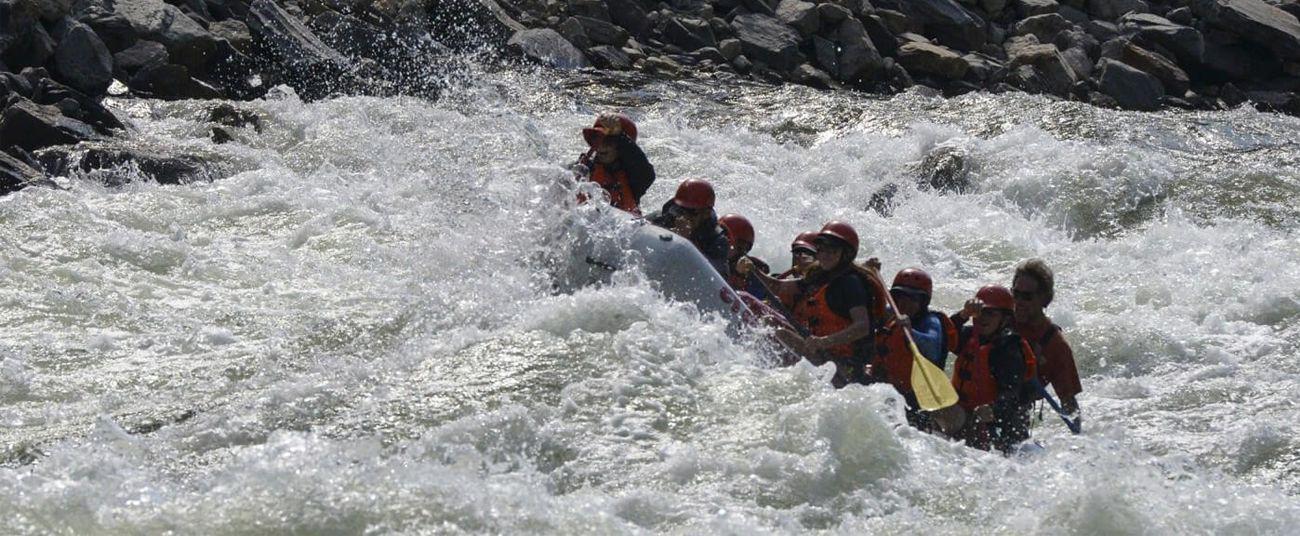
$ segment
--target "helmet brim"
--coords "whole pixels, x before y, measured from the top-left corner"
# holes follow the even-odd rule
[[[600,145],[606,137],[606,133],[603,128],[591,127],[587,127],[582,130],[582,134],[584,139],[589,146],[594,148]]]

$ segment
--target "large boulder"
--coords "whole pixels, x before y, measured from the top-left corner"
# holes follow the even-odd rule
[[[216,48],[216,39],[200,25],[176,7],[159,0],[116,0],[115,8],[117,13],[124,17],[139,36],[162,43],[168,50],[172,61],[196,70],[204,70]],[[258,0],[263,3],[269,0]]]
[[[883,67],[883,59],[874,45],[861,22],[855,18],[849,18],[841,22],[835,33],[835,39],[839,46],[838,57],[838,70],[837,79],[847,82],[859,82],[873,80],[879,78]]]
[[[1013,35],[1033,35],[1041,42],[1052,42],[1058,33],[1075,28],[1073,24],[1058,14],[1054,13],[1030,16],[1017,23],[1013,29]]]
[[[100,137],[91,126],[83,122],[65,117],[56,106],[40,105],[20,97],[0,115],[0,147],[16,146],[29,151],[54,145],[72,144]]]
[[[209,181],[214,178],[207,162],[202,157],[183,153],[169,154],[156,150],[137,147],[121,147],[105,143],[88,143],[72,148],[51,148],[36,152],[36,156],[44,167],[55,175],[84,174],[111,186],[118,186],[142,177],[163,184],[183,184],[201,181]]]
[[[1261,0],[1194,0],[1191,6],[1194,12],[1205,21],[1240,36],[1244,40],[1257,44],[1272,51],[1280,58],[1287,61],[1300,61],[1300,23],[1294,15],[1268,4]]]
[[[692,51],[709,47],[716,47],[718,43],[710,24],[706,21],[698,19],[681,17],[669,19],[664,28],[664,36],[669,42],[678,46],[687,51]]]
[[[1062,55],[1054,44],[1039,44],[1037,45],[1027,45],[1015,48],[1015,53],[1009,55],[1009,68],[1014,70],[1024,66],[1031,66],[1036,75],[1034,79],[1043,87],[1036,89],[1060,96],[1067,95],[1078,80],[1073,69]]]
[[[777,5],[776,14],[778,19],[796,29],[803,35],[808,36],[815,34],[819,30],[820,18],[817,5],[801,0],[783,0]],[[831,7],[839,7],[832,4],[822,4]]]
[[[731,25],[742,45],[745,56],[752,61],[761,62],[779,71],[790,71],[804,62],[799,50],[800,36],[797,31],[773,17],[755,13],[750,13],[737,16],[732,20]]]
[[[1150,8],[1147,2],[1140,0],[1087,0],[1087,12],[1095,18],[1107,21],[1113,21],[1125,14],[1131,12],[1144,13],[1150,12]]]
[[[1205,44],[1201,32],[1192,27],[1176,24],[1166,19],[1153,14],[1131,13],[1120,18],[1120,28],[1124,33],[1135,36],[1139,40],[1157,45],[1164,48],[1175,55],[1179,61],[1187,63],[1199,62],[1204,52]]]
[[[626,30],[615,25],[613,23],[595,18],[583,16],[577,16],[575,17],[582,26],[587,36],[595,43],[620,47],[626,43],[630,36]]]
[[[1100,72],[1098,79],[1098,87],[1100,91],[1114,99],[1121,107],[1138,110],[1153,110],[1157,109],[1164,94],[1163,87],[1158,79],[1153,76],[1115,60],[1104,58],[1099,62]]]
[[[113,54],[122,51],[134,44],[138,38],[136,31],[127,18],[117,13],[94,10],[80,15],[78,20],[91,27]]]
[[[1017,11],[1022,18],[1051,13],[1057,13],[1061,7],[1056,0],[1014,0],[1013,3],[1016,7]]]
[[[637,0],[605,0],[609,7],[612,22],[624,28],[634,36],[639,37],[645,36],[650,28],[650,22],[646,11]]]
[[[1166,94],[1177,96],[1181,96],[1188,90],[1190,83],[1188,74],[1171,60],[1156,52],[1143,48],[1132,42],[1122,38],[1106,43],[1103,47],[1103,56],[1109,58],[1117,60],[1153,76],[1160,80]]]
[[[6,5],[0,3],[0,59],[10,70],[17,71],[27,67],[41,67],[55,54],[56,43],[38,20],[24,13],[5,13]]]
[[[587,55],[592,63],[597,67],[602,69],[619,70],[626,70],[631,68],[632,62],[629,56],[620,49],[609,45],[599,45],[588,49]]]
[[[1250,44],[1236,43],[1225,43],[1212,39],[1206,41],[1202,61],[1188,66],[1195,80],[1213,83],[1260,78],[1270,78],[1278,74],[1279,68],[1275,61],[1270,61],[1267,51]]]
[[[968,62],[964,60],[962,55],[946,47],[937,45],[914,42],[910,42],[901,46],[898,51],[897,60],[912,75],[926,76],[942,80],[959,80],[965,76],[969,68]]]
[[[221,91],[205,83],[194,79],[188,69],[182,65],[167,63],[151,63],[140,68],[127,82],[128,87],[135,92],[152,97],[166,99],[213,99],[222,97]]]
[[[74,0],[19,0],[18,4],[43,20],[49,22],[55,22],[68,15],[71,11],[74,4]]]
[[[0,195],[4,195],[21,189],[33,184],[41,183],[46,180],[43,174],[24,162],[4,152],[0,152]]]
[[[507,44],[510,48],[537,62],[559,69],[575,69],[591,66],[584,54],[555,31],[550,29],[528,29],[518,31],[509,40]]]
[[[252,52],[252,37],[247,25],[238,20],[231,19],[223,21],[214,22],[209,25],[209,31],[215,38],[224,39],[228,42],[238,51],[246,54]]]
[[[961,50],[975,50],[985,43],[987,38],[986,24],[984,20],[969,10],[964,8],[953,0],[911,0],[900,3],[900,8],[910,17],[923,26],[925,35],[932,36],[942,44]]]
[[[320,40],[308,27],[271,0],[256,0],[251,7],[247,23],[254,40],[254,45],[262,57],[270,61],[279,75],[305,99],[313,100],[334,94],[355,90],[359,84],[352,72],[349,59]]]
[[[59,73],[60,79],[70,86],[90,95],[102,95],[113,79],[112,57],[106,46],[88,26],[72,20],[55,52],[54,63],[55,70]]]

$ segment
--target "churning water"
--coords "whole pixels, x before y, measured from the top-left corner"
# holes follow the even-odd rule
[[[113,190],[76,176],[61,181],[67,190],[32,188],[0,200],[0,533],[154,534],[511,532],[516,533],[758,532],[1140,534],[1280,534],[1300,524],[1300,277],[1299,120],[1249,111],[1140,114],[1019,95],[971,95],[949,100],[913,93],[885,99],[807,89],[603,79],[518,71],[481,74],[439,100],[348,98],[305,104],[290,94],[242,105],[264,116],[264,133],[246,130],[231,144],[210,143],[203,102],[115,102],[140,130],[132,143],[202,154],[216,166],[216,181],[175,187],[139,182]],[[761,340],[728,338],[723,321],[665,300],[633,272],[607,285],[558,294],[553,289],[571,225],[611,225],[590,209],[565,207],[572,195],[565,166],[582,150],[578,129],[611,107],[630,111],[660,176],[645,204],[660,204],[683,177],[708,177],[718,186],[720,211],[744,212],[758,227],[757,255],[784,266],[791,237],[835,217],[854,223],[888,271],[919,264],[936,276],[936,306],[950,311],[982,284],[1008,281],[1013,264],[1028,256],[1046,257],[1058,272],[1058,297],[1049,311],[1073,343],[1084,380],[1085,435],[1073,437],[1049,415],[1034,431],[1045,452],[1008,459],[918,433],[903,424],[900,401],[885,387],[831,389],[826,368],[777,368]]]

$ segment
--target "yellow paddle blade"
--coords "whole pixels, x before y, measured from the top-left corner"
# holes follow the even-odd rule
[[[958,402],[958,396],[945,372],[930,361],[922,356],[914,344],[909,342],[909,347],[913,355],[913,364],[910,381],[918,403],[921,408],[926,411],[933,411],[952,406]]]

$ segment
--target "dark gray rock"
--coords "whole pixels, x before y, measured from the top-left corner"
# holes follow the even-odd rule
[[[1265,78],[1273,76],[1279,71],[1276,62],[1269,61],[1267,51],[1250,44],[1226,44],[1213,40],[1207,40],[1201,62],[1188,66],[1193,77],[1199,81],[1215,83],[1233,80],[1244,80],[1259,77]]]
[[[986,40],[987,34],[985,22],[982,18],[951,0],[909,0],[900,6],[904,13],[916,19],[924,28],[923,34],[934,37],[939,43],[961,50],[977,50]]]
[[[1195,21],[1195,17],[1190,8],[1188,7],[1180,7],[1170,11],[1166,14],[1166,18],[1170,21],[1178,25],[1191,26]]]
[[[1153,14],[1128,14],[1120,18],[1120,29],[1123,33],[1135,36],[1141,41],[1160,46],[1174,54],[1179,61],[1189,63],[1199,62],[1204,52],[1204,40],[1201,32],[1191,27],[1177,24]]]
[[[1100,19],[1107,21],[1113,21],[1125,14],[1130,12],[1145,13],[1150,12],[1150,8],[1147,2],[1140,0],[1087,0],[1087,12],[1094,17]]]
[[[211,180],[216,177],[202,157],[189,154],[167,154],[159,151],[135,147],[130,148],[114,146],[104,142],[84,144],[73,148],[52,148],[35,153],[45,169],[56,175],[67,175],[80,174],[97,180],[109,186],[118,186],[142,178],[164,184],[184,184]]]
[[[238,20],[226,20],[211,23],[208,28],[210,33],[217,38],[226,40],[238,51],[242,53],[247,54],[252,51],[252,39],[251,34],[246,24]]]
[[[608,5],[601,0],[570,0],[568,4],[569,11],[573,14],[577,16],[587,17],[607,22],[611,22],[611,11]]]
[[[775,0],[741,0],[741,5],[750,12],[775,17]]]
[[[52,22],[57,21],[68,15],[71,11],[74,4],[74,0],[20,0],[19,5],[27,9],[34,15],[47,22]]]
[[[1073,24],[1056,13],[1031,16],[1017,23],[1013,30],[1013,35],[1034,35],[1040,42],[1047,43],[1053,42],[1057,34],[1074,28]]]
[[[944,80],[958,80],[965,77],[970,65],[964,60],[962,55],[953,50],[943,46],[913,42],[909,42],[901,46],[898,51],[897,61],[913,76],[926,76]]]
[[[601,69],[622,70],[626,70],[631,68],[632,62],[628,55],[618,48],[608,45],[599,45],[591,48],[587,50],[586,54],[592,64]]]
[[[861,83],[880,79],[883,68],[883,60],[868,35],[862,23],[856,17],[843,20],[837,29],[834,37],[839,49],[837,79],[847,82]]]
[[[1076,25],[1081,27],[1086,25],[1090,19],[1084,11],[1067,5],[1061,5],[1057,11],[1057,13],[1067,20]]]
[[[835,86],[835,84],[831,77],[825,72],[805,63],[796,68],[791,76],[795,82],[819,89],[829,89]]]
[[[1205,21],[1236,34],[1244,40],[1254,43],[1272,51],[1281,59],[1292,61],[1300,60],[1300,23],[1295,16],[1260,0],[1194,0],[1191,4],[1192,10]]]
[[[585,29],[576,17],[569,17],[559,26],[558,31],[562,37],[579,49],[588,49],[594,45],[586,33]]]
[[[81,121],[63,116],[55,106],[37,104],[19,96],[0,116],[0,146],[7,147],[15,146],[30,151],[55,145],[72,144],[100,137],[91,126]]]
[[[810,36],[818,32],[820,22],[818,5],[801,0],[781,0],[776,9],[776,16],[778,20],[796,29],[804,36]],[[821,4],[824,6],[839,7],[832,4]]]
[[[1157,110],[1164,95],[1163,87],[1158,79],[1153,76],[1115,60],[1104,58],[1099,62],[1100,72],[1098,79],[1098,87],[1101,92],[1110,97],[1121,107],[1138,110]]]
[[[0,152],[0,195],[5,195],[33,185],[44,184],[48,182],[44,174],[20,160],[4,152]]]
[[[74,88],[91,95],[102,95],[113,79],[112,57],[104,44],[88,26],[71,20],[70,25],[55,51],[54,68],[59,74],[61,80]]]
[[[1010,54],[1008,65],[1010,69],[1017,69],[1023,66],[1029,66],[1033,68],[1035,85],[1039,86],[1038,90],[1060,96],[1067,96],[1078,80],[1073,70],[1054,44],[1041,44],[1015,47],[1015,54]]]
[[[966,62],[968,66],[964,80],[975,82],[983,82],[992,79],[996,73],[1004,68],[1004,64],[993,57],[979,53],[971,53],[962,57],[962,60]]]
[[[695,51],[690,55],[701,61],[708,61],[716,65],[720,65],[728,63],[730,60],[723,55],[719,49],[711,47],[706,47]]]
[[[138,38],[136,31],[127,18],[119,14],[110,12],[91,12],[78,19],[92,28],[105,44],[111,52],[115,53],[126,49],[134,44]]]
[[[595,43],[621,47],[628,41],[630,34],[624,29],[617,26],[610,22],[594,18],[582,16],[576,17],[581,24],[588,37]]]
[[[881,18],[875,15],[871,15],[860,19],[860,20],[873,44],[881,55],[888,57],[895,56],[899,45],[893,33],[890,32]]]
[[[1081,48],[1077,47],[1071,47],[1060,53],[1062,57],[1074,73],[1077,80],[1085,80],[1091,77],[1095,65],[1089,54]]]
[[[362,86],[352,71],[349,59],[320,40],[310,29],[271,0],[257,0],[252,4],[247,23],[260,56],[270,62],[277,74],[296,90],[301,97],[307,100],[314,100],[338,93],[353,91]],[[169,79],[177,75],[174,71],[167,74]]]
[[[529,29],[516,32],[507,45],[530,59],[552,67],[563,69],[575,69],[589,66],[588,60],[583,53],[562,37],[559,33],[549,29]]]
[[[743,53],[743,46],[739,39],[725,39],[719,42],[718,49],[727,61],[731,61]]]
[[[829,2],[816,5],[816,9],[819,21],[820,22],[824,21],[827,27],[833,27],[844,20],[855,17],[853,13],[849,8]]]
[[[1181,96],[1189,89],[1190,84],[1188,75],[1173,61],[1153,51],[1143,48],[1128,40],[1121,38],[1103,44],[1103,57],[1117,60],[1153,76],[1160,80],[1166,94]]]
[[[1119,33],[1117,25],[1110,22],[1094,20],[1087,23],[1084,27],[1085,31],[1100,41],[1107,41],[1118,36]]]
[[[8,21],[0,17],[0,61],[4,62],[10,70],[20,70],[27,67],[41,67],[54,55],[56,43],[39,21],[32,17],[19,13],[13,13],[6,17]],[[7,15],[1,11],[0,15]]]
[[[612,22],[624,28],[635,37],[643,37],[649,32],[650,24],[646,10],[635,0],[606,0],[609,7]]]
[[[174,6],[165,3],[161,0],[116,0],[116,12],[124,17],[140,37],[162,43],[168,49],[171,61],[199,71],[204,70],[216,48],[215,38],[205,29]],[[259,0],[259,2],[269,2],[269,0]]]
[[[665,37],[670,42],[677,45],[688,52],[708,47],[716,47],[718,43],[711,26],[707,21],[691,18],[673,18],[668,20],[664,30]]]
[[[219,90],[192,78],[190,72],[185,66],[167,63],[154,63],[142,67],[128,80],[127,85],[132,91],[148,96],[165,99],[215,99],[223,96]]]
[[[757,61],[782,71],[788,71],[803,63],[799,48],[800,36],[797,31],[771,16],[753,13],[736,16],[731,25],[742,45],[745,56],[752,61]]]
[[[60,105],[65,115],[88,124],[97,132],[107,134],[114,130],[125,130],[125,126],[108,110],[100,102],[98,97],[92,97],[47,77],[39,77],[31,86],[29,97],[35,103],[45,105]],[[75,101],[77,106],[71,106],[65,103],[69,100]]]
[[[1057,13],[1061,7],[1056,0],[1012,0],[1015,6],[1018,14],[1023,18],[1052,13]]]

